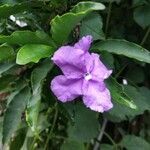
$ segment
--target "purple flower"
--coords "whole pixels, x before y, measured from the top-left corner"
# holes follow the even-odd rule
[[[52,59],[55,64],[61,69],[64,75],[60,75],[55,77],[52,81],[51,84],[51,88],[53,92],[60,101],[64,102],[71,101],[78,97],[78,96],[82,96],[83,97],[83,101],[86,106],[95,111],[102,112],[106,111],[112,108],[114,106],[111,102],[111,98],[110,93],[106,86],[104,82],[104,79],[108,78],[112,72],[112,70],[108,70],[105,66],[100,60],[98,54],[92,53],[90,54],[88,51],[92,42],[92,37],[90,36],[85,36],[77,43],[73,46],[63,46],[58,49],[54,54],[53,58]]]

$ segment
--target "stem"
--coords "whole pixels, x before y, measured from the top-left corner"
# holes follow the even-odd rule
[[[33,150],[34,148],[34,144],[36,140],[36,138],[35,136],[31,145],[31,148],[29,149]]]
[[[106,24],[105,33],[107,39],[107,37],[108,27],[110,19],[111,13],[112,4],[112,0],[110,0],[108,8],[108,12],[106,20]]]
[[[123,66],[115,76],[115,78],[118,78],[119,76],[122,72],[123,70],[124,72],[124,70],[127,66],[129,64],[127,64]]]
[[[58,114],[58,110],[56,106],[55,108],[55,113],[53,121],[50,132],[47,138],[44,148],[44,150],[46,150],[50,139],[52,135],[52,133],[54,129],[57,119]]]
[[[150,27],[149,25],[148,29],[145,34],[140,44],[142,46],[144,44],[148,37],[150,32]]]
[[[116,145],[116,144],[109,134],[108,135],[105,131],[104,134],[111,142],[115,147]]]
[[[102,125],[102,127],[99,134],[96,142],[94,146],[93,150],[98,150],[99,146],[103,136],[105,128],[106,128],[107,123],[107,119],[105,117]]]

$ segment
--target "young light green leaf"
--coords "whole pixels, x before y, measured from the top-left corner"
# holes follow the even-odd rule
[[[100,3],[92,2],[81,2],[74,6],[75,7],[71,10],[72,11],[61,16],[57,15],[51,22],[51,29],[52,37],[57,44],[60,45],[61,45],[68,41],[67,40],[69,35],[73,29],[88,13],[89,12],[96,10],[102,10],[106,7]]]
[[[50,57],[51,55],[54,51],[52,47],[50,46],[39,44],[27,44],[20,48],[17,54],[16,63],[22,65],[32,62],[33,62],[37,63],[41,58]]]
[[[10,59],[14,57],[14,52],[13,48],[5,44],[1,45],[0,46],[0,62],[6,60]]]
[[[96,13],[91,13],[91,14],[84,18],[81,24],[80,31],[80,37],[82,37],[88,35],[92,35],[94,40],[102,39],[103,41],[105,38],[105,36],[102,29],[103,25],[102,19],[100,15]]]
[[[4,116],[3,129],[3,143],[5,143],[10,139],[12,135],[17,129],[21,121],[21,117],[26,105],[28,100],[29,100],[30,96],[30,89],[29,87],[25,87],[24,89],[20,91],[21,92],[17,94],[10,103],[8,107]]]
[[[121,55],[131,58],[138,60],[143,62],[150,63],[150,52],[142,47],[134,43],[126,41],[126,40],[110,39],[108,40],[102,41],[95,44],[92,49],[98,51],[105,51],[119,55]]]

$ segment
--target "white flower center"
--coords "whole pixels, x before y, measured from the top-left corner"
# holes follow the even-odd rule
[[[92,79],[92,75],[90,73],[86,73],[84,77],[84,79],[88,81],[88,80]]]

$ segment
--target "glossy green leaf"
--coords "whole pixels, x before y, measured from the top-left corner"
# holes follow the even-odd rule
[[[139,150],[149,150],[150,148],[150,144],[145,140],[143,138],[132,135],[127,135],[125,136],[124,136],[120,144],[121,146],[126,148],[128,150],[136,150],[134,149]]]
[[[46,45],[36,44],[28,44],[20,48],[17,54],[16,63],[22,65],[32,62],[33,62],[37,63],[41,58],[50,57],[51,55],[54,51],[52,47]]]
[[[71,10],[72,11],[61,16],[57,15],[51,22],[51,29],[52,37],[57,44],[60,45],[61,45],[68,41],[67,40],[69,35],[73,29],[88,13],[89,12],[96,10],[102,10],[106,7],[100,3],[92,2],[81,2],[74,6],[75,7]]]
[[[92,35],[94,40],[102,39],[103,41],[105,38],[105,36],[102,29],[103,25],[102,19],[100,15],[95,13],[92,13],[83,19],[83,20],[81,24],[80,31],[80,37],[82,37],[86,35]]]
[[[142,47],[134,43],[123,40],[114,39],[110,39],[108,40],[96,43],[93,47],[92,49],[93,49],[100,52],[101,51],[105,51],[119,55],[121,55],[131,58],[138,60],[143,62],[150,63],[150,52],[145,49]]]
[[[68,131],[68,135],[69,139],[74,140],[80,142],[89,142],[91,139],[96,137],[98,133],[99,123],[97,117],[97,113],[94,112],[87,108],[83,105],[79,103],[77,103],[74,108],[74,123],[69,125]]]
[[[10,103],[7,109],[4,117],[3,128],[3,143],[5,143],[10,139],[12,135],[17,129],[21,121],[21,117],[23,112],[30,97],[30,91],[29,87],[25,87],[24,89],[20,91],[21,92],[17,94]]]
[[[0,62],[6,60],[13,58],[14,54],[14,51],[12,47],[8,46],[5,44],[1,45],[0,46]]]
[[[16,44],[20,45],[31,44],[38,44],[53,45],[54,47],[54,44],[49,36],[45,33],[41,31],[31,32],[33,31],[26,30],[24,31],[16,31],[12,33],[12,34],[8,36],[4,35],[0,35],[0,43]]]
[[[146,28],[146,27],[150,26],[150,18],[149,20],[150,16],[150,4],[148,5],[142,5],[136,8],[134,12],[134,19],[142,28]]]

